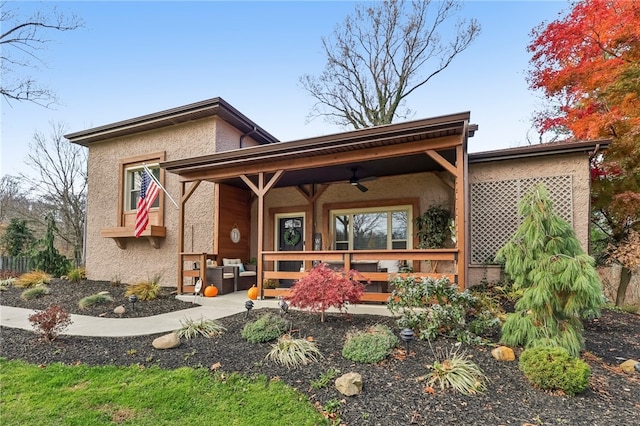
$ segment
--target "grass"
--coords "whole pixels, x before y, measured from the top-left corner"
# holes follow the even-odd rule
[[[228,425],[284,424],[299,425],[322,425],[328,422],[315,410],[304,396],[282,382],[268,380],[264,377],[250,378],[237,374],[211,373],[205,369],[182,368],[171,370],[155,368],[105,366],[101,367],[90,367],[83,365],[70,366],[55,364],[40,367],[19,361],[10,361],[0,358],[0,380],[3,389],[0,398],[3,426],[34,424],[74,425],[89,424],[93,426],[119,424],[152,425],[194,424]]]
[[[200,321],[196,321],[190,318],[185,318],[184,321],[180,321],[182,327],[175,331],[177,335],[182,338],[189,339],[199,336],[207,338],[221,334],[227,329],[215,320],[206,319],[201,317]]]
[[[114,301],[113,297],[107,294],[92,294],[94,295],[87,296],[81,299],[78,304],[81,309],[85,309],[89,307],[101,304],[105,304]]]
[[[294,338],[287,334],[278,339],[277,343],[273,344],[272,348],[266,357],[266,359],[291,368],[295,368],[302,365],[306,365],[319,359],[322,355],[315,342],[300,338]]]

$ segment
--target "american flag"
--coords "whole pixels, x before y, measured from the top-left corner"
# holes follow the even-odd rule
[[[155,180],[150,177],[147,170],[142,170],[142,179],[140,189],[140,197],[137,204],[137,209],[135,225],[135,238],[139,237],[146,228],[149,221],[149,210],[157,197],[160,189]]]

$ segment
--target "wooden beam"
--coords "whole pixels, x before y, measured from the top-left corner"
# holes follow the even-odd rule
[[[301,152],[302,157],[298,157],[290,159],[281,159],[281,154],[270,159],[267,155],[263,163],[216,168],[212,170],[207,170],[199,167],[192,170],[175,171],[180,175],[180,181],[209,180],[216,181],[240,176],[280,170],[295,170],[351,163],[352,162],[388,158],[425,152],[425,146],[433,150],[452,149],[460,144],[460,136],[450,136],[436,140],[410,142],[401,144],[382,146],[360,150],[334,152],[324,155],[304,157],[305,152]]]
[[[455,176],[457,176],[458,171],[454,165],[453,165],[443,157],[439,153],[432,149],[429,149],[424,152],[435,161],[449,172]]]

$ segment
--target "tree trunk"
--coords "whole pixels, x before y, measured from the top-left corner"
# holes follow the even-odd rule
[[[628,268],[624,266],[622,266],[620,277],[619,285],[617,290],[616,299],[616,306],[623,306],[625,301],[626,293],[632,275],[632,271]]]

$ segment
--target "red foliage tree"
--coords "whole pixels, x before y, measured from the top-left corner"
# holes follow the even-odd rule
[[[51,305],[46,310],[35,313],[29,316],[28,319],[35,330],[47,341],[52,341],[72,323],[71,316],[64,309],[57,305]]]
[[[625,244],[632,229],[640,230],[640,2],[621,0],[584,0],[575,3],[567,15],[548,24],[544,23],[532,31],[533,40],[527,48],[532,54],[529,84],[531,88],[543,91],[549,103],[549,108],[539,113],[536,120],[540,131],[568,135],[580,139],[612,139],[611,147],[601,156],[595,157],[592,166],[592,220],[604,238],[600,247]],[[624,288],[619,288],[623,295],[616,303],[624,303]],[[631,273],[623,264],[623,276]]]
[[[291,294],[285,298],[293,306],[315,313],[321,312],[321,322],[324,322],[326,309],[334,307],[342,311],[347,303],[358,303],[364,291],[364,285],[360,280],[365,279],[358,271],[354,270],[345,271],[344,269],[334,270],[324,263],[319,263],[307,275],[295,283],[291,290]]]

